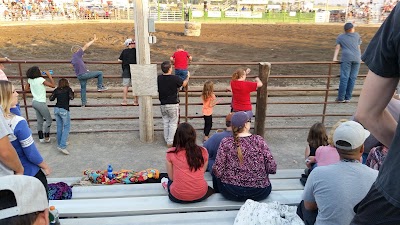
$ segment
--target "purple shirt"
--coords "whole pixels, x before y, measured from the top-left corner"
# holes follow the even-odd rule
[[[83,57],[84,51],[81,49],[74,53],[72,57],[71,64],[73,64],[74,69],[77,76],[81,75],[88,72],[88,71],[83,61]]]
[[[239,140],[243,155],[243,164],[241,165],[238,158],[236,145],[235,145],[233,137],[227,137],[223,138],[218,149],[216,159],[213,168],[213,172],[216,177],[221,179],[223,183],[244,187],[248,187],[263,188],[268,187],[270,183],[268,175],[276,173],[277,165],[266,143],[262,137],[258,135],[253,135],[246,137],[239,137]]]

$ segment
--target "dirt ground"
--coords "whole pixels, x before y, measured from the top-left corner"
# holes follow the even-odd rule
[[[332,61],[336,36],[344,31],[342,24],[336,25],[265,24],[202,24],[201,37],[191,37],[183,36],[184,24],[165,24],[161,23],[156,25],[157,44],[151,45],[151,62],[158,62],[167,60],[174,51],[177,44],[183,44],[189,52],[193,55],[194,61],[205,62],[254,62],[313,61]],[[79,24],[32,24],[24,26],[0,26],[0,57],[5,56],[17,60],[68,60],[72,57],[70,50],[72,45],[83,45],[96,34],[99,40],[88,49],[84,57],[88,61],[115,61],[124,47],[123,43],[126,38],[134,36],[134,25],[130,23],[81,23]],[[229,75],[237,66],[212,66],[214,67],[192,65],[190,69],[193,75]],[[281,66],[273,69],[271,74],[321,74],[321,69],[317,66],[311,69],[307,66]],[[364,50],[378,27],[356,27],[356,31],[360,33],[363,41],[360,49]],[[73,75],[71,65],[45,65],[54,70],[59,75]],[[89,67],[89,69],[101,69],[107,74],[120,74],[119,67],[104,66]],[[7,74],[15,74],[18,70],[10,68]]]
[[[157,43],[151,46],[151,61],[156,62],[167,60],[174,51],[177,44],[183,44],[197,62],[255,62],[312,61],[332,61],[336,37],[343,31],[342,25],[255,24],[202,24],[201,37],[183,37],[184,24],[156,24]],[[88,61],[116,61],[124,48],[123,43],[126,38],[134,36],[133,23],[87,23],[85,24],[55,24],[47,25],[33,24],[21,26],[5,26],[0,23],[0,57],[6,56],[14,60],[70,60],[71,54],[70,49],[72,45],[84,45],[95,33],[100,39],[88,49],[84,57]],[[79,176],[82,170],[89,168],[97,169],[106,168],[107,163],[113,163],[115,169],[134,169],[138,170],[150,167],[164,169],[165,149],[162,132],[157,131],[154,144],[140,144],[138,132],[70,134],[70,157],[57,152],[54,138],[51,145],[40,145],[39,149],[54,171],[51,177]],[[285,125],[294,126],[310,126],[321,118],[273,118],[268,121],[266,137],[280,168],[304,168],[303,157],[307,130],[302,129],[286,130],[268,130],[268,127]],[[86,108],[76,107],[71,109],[71,117],[120,116],[138,116],[138,110],[132,107]],[[127,129],[138,126],[138,121],[72,121],[72,131],[111,128]],[[278,75],[303,74],[308,75],[327,74],[327,66],[284,65],[286,66],[273,66],[271,74]],[[238,66],[206,66],[192,65],[188,68],[194,76],[230,75]],[[312,107],[305,105],[275,105],[269,106],[267,114],[291,113],[322,113],[321,106]],[[324,81],[317,79],[270,79],[269,86],[317,86],[324,85]],[[71,64],[39,64],[42,69],[53,69],[56,75],[74,75]],[[348,114],[354,112],[358,98],[356,96],[352,104],[339,105],[330,104],[326,112]],[[356,27],[363,41],[360,49],[364,50],[378,27]],[[120,75],[120,65],[87,65],[92,70],[103,70],[105,75]],[[6,64],[6,75],[18,75],[18,67],[14,64]],[[89,104],[108,104],[113,100],[89,97]],[[298,101],[325,101],[321,96],[311,97],[298,96]],[[216,108],[216,114],[224,116],[230,107],[226,106]],[[269,102],[290,101],[297,101],[292,98],[272,97]],[[120,81],[105,79],[107,84],[118,90]],[[200,105],[189,109],[191,115],[197,115],[201,113]],[[223,119],[216,119],[214,127],[223,127]],[[331,117],[326,122],[327,126],[331,125],[339,118]],[[202,120],[190,120],[197,127],[202,127]],[[159,128],[163,127],[159,119],[154,125]],[[23,72],[33,64],[22,65]],[[333,67],[333,74],[338,74],[338,66]],[[72,104],[80,105],[80,99],[75,99]],[[154,114],[159,116],[159,109],[154,107]],[[30,116],[34,118],[34,112],[29,108]],[[366,70],[364,65],[360,73],[365,74]],[[257,66],[248,66],[257,72]],[[73,85],[78,88],[76,81],[72,79]],[[32,129],[35,134],[36,128],[33,123]],[[334,96],[330,96],[329,101],[334,101]],[[51,129],[55,132],[55,122]],[[363,84],[360,79],[356,85]],[[331,87],[338,86],[334,82]],[[198,141],[203,137],[199,134]],[[192,101],[198,101],[197,97]]]

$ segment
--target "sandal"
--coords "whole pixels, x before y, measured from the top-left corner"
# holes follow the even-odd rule
[[[134,102],[133,104],[134,106],[138,106],[140,104],[138,102]]]

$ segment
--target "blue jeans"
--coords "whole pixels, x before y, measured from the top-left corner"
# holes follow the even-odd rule
[[[88,79],[97,78],[98,82],[97,83],[97,88],[102,88],[103,86],[103,72],[101,71],[92,71],[85,73],[78,76],[77,77],[80,83],[81,87],[81,97],[82,105],[84,105],[87,103],[86,98],[86,89],[87,81]]]
[[[340,69],[340,79],[338,95],[337,99],[338,101],[349,100],[352,98],[352,93],[355,83],[359,70],[360,66],[360,62],[356,61],[344,61],[346,62],[341,62]]]
[[[70,112],[67,110],[63,108],[54,107],[54,114],[56,119],[57,127],[57,139],[58,147],[65,149],[67,146],[66,142],[67,142],[70,130]]]
[[[183,82],[187,77],[188,73],[188,71],[186,68],[185,70],[181,69],[175,69],[175,75],[179,76]]]
[[[244,187],[224,183],[218,178],[213,175],[213,185],[214,189],[216,192],[220,192],[226,199],[234,201],[246,201],[247,199],[251,199],[255,201],[259,201],[264,199],[268,197],[271,192],[272,188],[271,184],[267,187],[266,188]]]

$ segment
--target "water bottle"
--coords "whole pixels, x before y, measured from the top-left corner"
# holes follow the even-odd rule
[[[107,172],[107,176],[109,179],[113,179],[114,177],[113,173],[113,169],[110,163],[108,166]]]
[[[50,225],[60,225],[59,217],[59,213],[57,209],[56,210],[55,206],[50,206],[49,217]]]
[[[53,70],[49,70],[50,75],[53,75]]]

